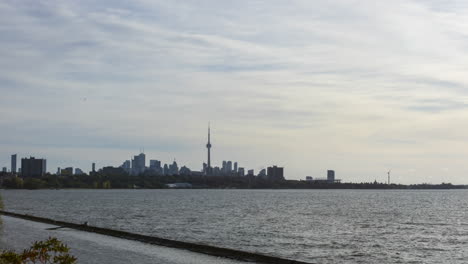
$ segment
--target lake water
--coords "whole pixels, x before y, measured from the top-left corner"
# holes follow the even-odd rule
[[[314,263],[468,263],[468,190],[430,190],[426,191],[404,190],[188,190],[1,190],[6,210],[78,223],[88,222],[92,225],[185,241],[201,243],[277,256]]]

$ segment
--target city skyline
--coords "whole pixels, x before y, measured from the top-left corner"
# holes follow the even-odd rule
[[[170,161],[174,157],[191,168],[198,168],[201,156],[206,158],[206,123],[211,120],[213,135],[212,163],[220,164],[219,156],[239,161],[247,168],[259,169],[259,164],[279,164],[287,169],[288,178],[301,179],[307,175],[319,175],[333,167],[344,179],[355,182],[386,181],[388,170],[392,169],[391,181],[403,183],[467,183],[468,136],[468,78],[465,72],[468,65],[466,30],[468,5],[462,1],[402,0],[379,2],[364,0],[348,2],[330,1],[253,2],[249,1],[143,1],[44,1],[1,1],[0,6],[2,67],[0,74],[1,105],[0,165],[9,167],[9,155],[47,157],[50,169],[73,164],[87,171],[92,161],[117,166],[144,145],[147,155]]]
[[[180,170],[175,157],[172,163],[163,163],[162,160],[158,160],[153,157],[148,160],[148,167],[146,161],[146,155],[144,151],[144,148],[140,149],[140,153],[131,157],[130,160],[124,160],[120,166],[116,166],[112,164],[104,164],[100,167],[96,168],[96,161],[92,162],[89,173],[95,172],[105,167],[121,168],[131,175],[137,175],[148,172],[164,175],[188,174],[207,175],[221,176],[222,175],[233,175],[244,176],[249,174],[255,176],[266,176],[266,166],[259,167],[258,173],[255,175],[255,169],[240,167],[237,161],[223,160],[220,166],[211,166],[211,158],[210,151],[212,146],[210,139],[210,124],[208,124],[208,142],[206,146],[207,150],[207,164],[203,160],[201,169],[188,167],[184,164],[181,163]],[[84,171],[79,167],[75,166],[72,164],[68,164],[62,167],[57,167],[56,174],[66,175],[81,174],[88,174],[86,168]],[[9,171],[15,173],[16,171],[17,154],[11,154],[11,167]],[[47,170],[45,164],[43,172],[54,174],[52,169]],[[22,160],[35,160],[35,157],[30,156],[28,157],[23,157]],[[283,167],[281,167],[281,177],[283,177]],[[48,160],[46,158],[42,157],[38,159]],[[273,164],[274,169],[278,167]],[[4,172],[6,167],[2,167]]]

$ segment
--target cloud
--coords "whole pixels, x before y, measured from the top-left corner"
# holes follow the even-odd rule
[[[288,178],[302,178],[306,175],[320,176],[330,167],[342,174],[345,181],[373,181],[376,175],[390,166],[400,169],[402,182],[419,182],[442,166],[451,168],[451,175],[462,175],[467,172],[454,158],[466,155],[465,136],[468,128],[463,121],[466,117],[467,83],[467,5],[462,1],[405,1],[377,2],[368,0],[352,1],[268,1],[236,1],[232,2],[208,1],[84,1],[69,2],[45,0],[41,1],[4,1],[0,3],[0,68],[0,91],[3,99],[0,105],[1,161],[6,164],[9,154],[21,150],[25,156],[37,151],[48,157],[51,168],[64,161],[84,167],[92,160],[102,159],[116,165],[142,147],[157,158],[171,160],[175,155],[195,170],[205,159],[204,146],[207,121],[212,121],[216,143],[213,148],[215,162],[235,158],[242,166],[256,168],[274,163],[285,166]],[[464,182],[463,178],[452,176],[451,182]],[[431,174],[432,181],[448,178]]]

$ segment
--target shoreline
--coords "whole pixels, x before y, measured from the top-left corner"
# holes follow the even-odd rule
[[[290,264],[309,264],[306,262],[299,261],[264,255],[257,253],[248,252],[237,250],[219,247],[193,243],[173,240],[151,236],[142,235],[123,231],[104,228],[55,220],[47,218],[39,217],[25,214],[21,214],[0,210],[0,215],[2,215],[37,222],[54,225],[56,226],[69,228],[81,231],[99,234],[129,240],[138,241],[143,243],[172,248],[183,249],[212,256],[248,262],[261,263]]]

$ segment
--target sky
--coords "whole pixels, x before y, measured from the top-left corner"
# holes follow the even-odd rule
[[[147,159],[158,159],[165,163],[175,161],[198,171],[206,160],[207,125],[211,121],[212,139],[212,164],[219,165],[225,160],[237,161],[242,168],[258,170],[273,165],[284,166],[287,179],[303,179],[307,176],[325,177],[328,169],[334,169],[337,177],[346,182],[386,181],[387,171],[391,169],[392,182],[408,184],[449,182],[468,185],[468,2],[448,0],[400,0],[386,1],[364,0],[291,1],[147,0],[84,0],[70,1],[48,0],[2,0],[0,4],[0,165],[10,168],[10,156],[47,158],[47,171],[55,172],[58,167],[77,167],[89,172],[93,161],[99,166],[118,166],[144,148]]]

